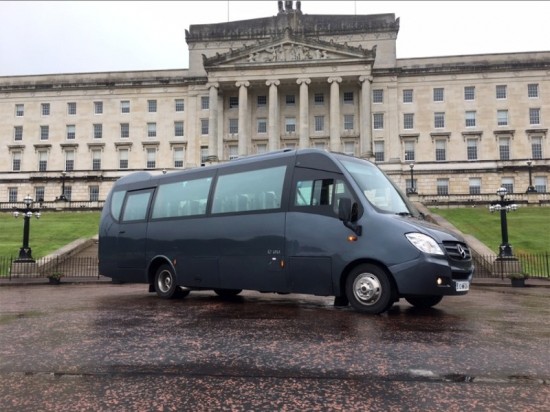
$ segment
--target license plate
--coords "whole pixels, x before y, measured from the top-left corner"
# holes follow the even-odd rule
[[[458,281],[460,282],[456,282],[456,291],[468,291],[469,289],[470,283],[467,281]]]

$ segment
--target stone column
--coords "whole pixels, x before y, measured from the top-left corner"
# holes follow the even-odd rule
[[[341,151],[340,132],[340,96],[339,83],[341,83],[342,79],[341,77],[332,77],[328,78],[329,85],[331,83],[330,94],[330,151]]]
[[[362,85],[361,89],[360,112],[360,157],[365,158],[373,158],[372,137],[372,131],[371,124],[372,120],[371,97],[371,86],[373,78],[372,76],[360,76],[359,81]]]
[[[218,156],[218,95],[219,83],[210,83],[207,85],[209,88],[209,125],[208,148],[208,156]]]
[[[279,123],[279,110],[278,91],[277,86],[281,85],[279,80],[268,80],[265,85],[269,87],[269,116],[268,120],[269,134],[269,139],[268,150],[271,151],[277,150],[279,147],[280,138]]]
[[[297,84],[300,85],[299,110],[300,117],[299,120],[300,124],[299,135],[299,148],[305,148],[309,147],[309,101],[308,86],[312,81],[308,78],[301,78],[297,80]]]
[[[248,134],[249,126],[248,103],[248,88],[251,84],[247,81],[240,81],[235,83],[239,90],[239,111],[238,126],[239,130],[238,145],[238,153],[239,157],[248,155],[249,151],[249,132]]]

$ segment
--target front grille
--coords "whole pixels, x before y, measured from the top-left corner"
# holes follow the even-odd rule
[[[442,242],[448,255],[451,259],[465,261],[471,260],[471,253],[469,247],[465,243],[453,242]]]

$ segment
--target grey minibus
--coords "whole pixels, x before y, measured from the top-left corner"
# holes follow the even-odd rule
[[[162,298],[182,297],[194,290],[212,290],[221,297],[235,295],[244,290],[280,293],[298,293],[334,297],[337,305],[352,305],[358,312],[383,313],[402,297],[414,306],[429,307],[436,305],[446,295],[462,295],[468,292],[474,269],[469,248],[461,237],[425,221],[405,196],[375,164],[351,156],[312,149],[280,151],[237,159],[226,163],[157,175],[147,172],[136,172],[118,180],[108,195],[102,213],[99,231],[99,266],[101,274],[119,282],[145,283]]]

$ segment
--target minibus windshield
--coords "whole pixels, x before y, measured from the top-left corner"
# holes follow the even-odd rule
[[[343,165],[350,174],[361,189],[363,193],[370,203],[382,211],[402,215],[410,215],[412,214],[400,193],[392,183],[380,169],[374,165],[364,161],[339,158]]]

